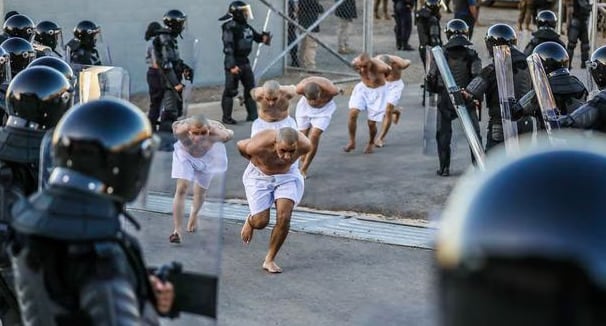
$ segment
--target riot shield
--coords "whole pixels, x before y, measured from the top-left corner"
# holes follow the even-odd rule
[[[485,169],[485,155],[480,141],[476,133],[466,108],[461,90],[457,85],[453,77],[441,47],[437,46],[432,49],[434,60],[439,70],[445,86],[447,89],[456,112],[460,120],[468,142],[475,159],[478,167],[483,170]]]
[[[557,121],[557,117],[559,114],[551,88],[538,54],[535,53],[527,57],[527,60],[533,85],[536,95],[537,100],[539,104],[547,133],[551,136],[552,129],[559,129],[559,124]]]
[[[183,116],[188,116],[188,109],[192,101],[193,81],[196,70],[197,72],[200,52],[200,41],[191,34],[185,34],[183,39],[179,41],[180,53],[181,58],[185,64],[193,70],[194,74],[187,78],[183,77],[182,84],[185,86],[182,92],[183,108]]]
[[[79,87],[79,99],[78,103],[84,103],[105,96],[112,96],[124,99],[129,100],[130,96],[130,80],[128,72],[124,69],[120,67],[104,66],[96,66],[72,65],[76,71],[79,71],[79,77],[78,81]]]
[[[225,143],[216,143],[211,151],[204,155],[197,166],[179,145],[175,152],[156,151],[146,185],[135,202],[129,204],[128,210],[142,225],[140,231],[129,226],[129,233],[134,234],[141,242],[145,257],[146,264],[150,267],[150,271],[162,279],[170,281],[175,288],[175,309],[181,313],[177,322],[184,325],[216,325],[217,303],[222,247],[224,204],[224,195],[225,173],[227,169],[227,157]],[[198,214],[196,225],[189,220],[190,212],[193,203],[192,188],[194,183],[190,182],[188,193],[183,202],[172,202],[175,198],[176,180],[171,176],[173,166],[188,166],[183,164],[195,165],[195,169],[205,173],[210,177],[205,196]],[[179,233],[180,242],[168,240],[175,228],[173,218],[178,205],[183,205],[180,216],[182,223]],[[220,128],[225,128],[222,124],[211,120],[212,124]],[[239,206],[231,209],[237,211]]]
[[[515,96],[513,80],[513,73],[511,57],[511,50],[509,46],[505,45],[495,46],[493,48],[495,71],[499,96],[500,110],[504,135],[504,143],[507,153],[511,154],[516,153],[519,149],[517,135],[517,127],[516,123],[512,121],[511,114],[511,107],[515,102]]]
[[[423,137],[423,154],[429,156],[437,156],[436,126],[437,122],[437,105],[438,93],[431,93],[427,91],[427,83],[425,83],[424,93],[427,98],[427,102],[425,106]],[[426,68],[425,66],[426,76],[429,71],[433,60],[430,47],[426,47]]]

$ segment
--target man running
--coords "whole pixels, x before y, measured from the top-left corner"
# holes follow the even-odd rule
[[[381,131],[377,140],[375,140],[375,145],[380,148],[384,146],[384,141],[388,131],[392,123],[397,124],[399,120],[401,112],[398,106],[404,87],[404,83],[401,78],[403,70],[409,67],[411,61],[394,55],[385,54],[374,57],[391,66],[391,72],[387,75],[386,80],[387,93],[385,114],[383,119]]]

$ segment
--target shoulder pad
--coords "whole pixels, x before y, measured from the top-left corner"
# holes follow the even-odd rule
[[[234,20],[230,20],[224,23],[223,22],[222,28],[225,29],[229,29],[233,28],[237,26],[237,24]]]

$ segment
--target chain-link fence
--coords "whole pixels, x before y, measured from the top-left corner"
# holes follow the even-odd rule
[[[274,7],[266,0],[258,0],[268,8],[268,15],[276,15],[283,21],[286,38],[283,52],[273,60],[268,66],[258,70],[256,76],[259,80],[270,67],[276,64],[281,64],[290,69],[298,69],[306,72],[336,74],[347,76],[357,76],[354,71],[350,69],[350,62],[357,55],[363,52],[372,53],[372,17],[368,16],[370,6],[372,12],[373,0],[285,0],[283,10]]]

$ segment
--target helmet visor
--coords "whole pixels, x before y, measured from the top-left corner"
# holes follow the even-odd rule
[[[253,11],[252,13],[252,9],[249,4],[242,6],[238,7],[238,8],[242,13],[245,18],[249,20],[254,20]]]

